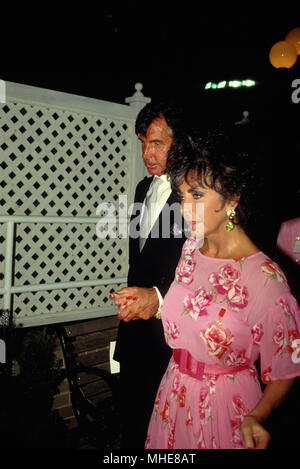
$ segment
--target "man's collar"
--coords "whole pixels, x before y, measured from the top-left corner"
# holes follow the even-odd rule
[[[167,175],[165,174],[164,174],[160,176],[156,175],[154,175],[154,178],[159,178],[163,183],[167,183],[170,184],[170,181]]]

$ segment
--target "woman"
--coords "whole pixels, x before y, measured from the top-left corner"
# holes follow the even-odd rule
[[[174,280],[164,300],[162,317],[166,340],[173,352],[168,368],[160,384],[148,430],[146,448],[155,449],[224,448],[266,448],[271,437],[261,424],[276,406],[282,401],[292,385],[294,377],[300,375],[299,343],[300,316],[296,302],[280,268],[258,248],[249,236],[254,219],[251,214],[252,200],[257,182],[253,162],[249,161],[247,155],[231,148],[229,140],[222,136],[213,135],[206,140],[188,139],[169,155],[168,172],[181,200],[183,213],[193,235],[185,242]],[[261,377],[266,386],[262,393],[254,363],[260,355]]]

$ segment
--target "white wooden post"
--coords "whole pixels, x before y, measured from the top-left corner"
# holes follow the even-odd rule
[[[141,156],[141,145],[138,140],[137,136],[133,136],[132,141],[132,159],[133,157],[132,166],[132,173],[130,193],[133,198],[136,185],[142,178],[148,175],[147,171]],[[140,111],[147,103],[151,102],[151,98],[145,97],[142,92],[143,86],[141,83],[135,83],[135,89],[136,91],[132,97],[126,97],[125,102],[131,106],[136,109],[136,117]]]

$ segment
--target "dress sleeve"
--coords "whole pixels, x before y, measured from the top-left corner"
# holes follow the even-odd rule
[[[264,384],[272,381],[288,379],[300,376],[300,313],[299,306],[290,292],[285,291],[276,299],[266,312],[260,326],[263,332],[260,343],[261,377]]]

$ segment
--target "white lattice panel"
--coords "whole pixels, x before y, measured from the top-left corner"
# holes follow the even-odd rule
[[[19,224],[17,228],[15,254],[15,285],[34,284],[93,280],[106,278],[127,277],[127,239],[100,239],[96,236],[94,224],[81,225],[77,224],[45,224],[33,223],[29,225]]]
[[[112,306],[109,296],[110,292],[126,285],[124,284],[112,284],[107,286],[72,288],[62,290],[58,290],[39,292],[14,294],[14,307],[15,319],[18,325],[26,325],[26,321],[29,317],[31,325],[32,324],[57,322],[58,316],[63,314],[64,320],[82,319],[86,317],[100,316],[103,308]],[[83,312],[81,316],[76,317],[78,310]],[[92,309],[93,315],[84,314],[84,312],[90,312]],[[74,314],[67,319],[69,313]],[[112,308],[111,314],[114,312]],[[43,320],[46,316],[46,321]]]
[[[95,112],[78,109],[85,98],[74,97],[74,104],[62,108],[61,98],[67,102],[73,99],[70,95],[46,91],[52,95],[39,105],[35,100],[28,100],[27,87],[16,85],[17,99],[8,98],[6,103],[0,105],[0,215],[83,217],[95,216],[97,207],[104,202],[112,202],[118,213],[118,196],[127,194],[130,198],[133,185],[133,155],[136,143],[134,132],[134,113],[130,107],[127,119],[127,106],[122,106],[119,118],[115,112],[118,105],[111,103],[114,112],[108,112],[110,103],[99,102],[99,113],[96,100],[89,104]],[[124,285],[119,280],[126,277],[128,266],[128,239],[113,238],[99,239],[96,235],[96,223],[16,223],[14,258],[14,287],[33,285],[89,281],[102,281],[103,285],[56,289],[51,291],[42,291],[14,293],[13,310],[19,324],[24,318],[31,318],[36,324],[43,323],[43,316],[52,317],[56,323],[60,314],[77,311],[90,311],[96,315],[103,309],[112,307],[109,297],[110,292]],[[0,288],[4,287],[4,261],[6,241],[6,224],[0,224]],[[49,98],[60,106],[48,105]],[[24,92],[26,99],[19,99],[19,94]],[[42,90],[37,89],[39,97],[44,95]],[[105,112],[101,113],[101,107],[105,108]]]
[[[50,215],[88,215],[94,215],[97,207],[101,201],[115,202],[120,194],[127,193],[129,185],[130,171],[130,154],[133,123],[115,119],[46,108],[27,104],[9,102],[1,107],[0,118],[1,180],[0,184],[1,190],[0,204],[1,214]]]

